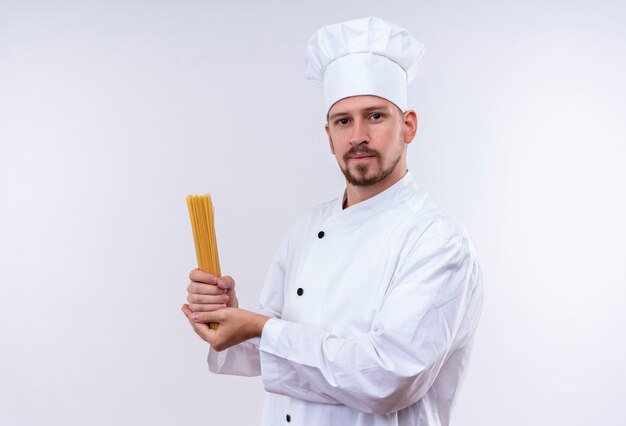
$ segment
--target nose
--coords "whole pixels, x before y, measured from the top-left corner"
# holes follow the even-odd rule
[[[355,146],[359,145],[363,143],[369,143],[369,136],[368,129],[365,123],[361,119],[356,119],[351,129],[351,132],[349,140],[350,145]]]

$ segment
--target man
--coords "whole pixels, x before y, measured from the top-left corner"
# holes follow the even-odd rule
[[[406,165],[407,146],[417,133],[417,116],[406,105],[406,86],[415,74],[424,47],[401,28],[373,17],[324,27],[312,37],[307,50],[307,76],[323,84],[327,118],[326,129],[330,146],[347,181],[344,196],[314,208],[297,222],[283,241],[268,271],[259,306],[251,310],[240,309],[232,277],[217,278],[198,270],[191,271],[188,302],[183,309],[195,331],[211,345],[208,360],[211,371],[224,374],[262,375],[267,397],[261,424],[340,425],[448,425],[451,411],[467,363],[482,304],[482,274],[465,231],[418,188]],[[216,330],[209,329],[209,322],[220,323]]]

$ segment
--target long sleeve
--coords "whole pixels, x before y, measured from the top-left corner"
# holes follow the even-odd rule
[[[483,292],[474,292],[482,279],[479,266],[473,256],[470,242],[461,234],[445,239],[433,228],[431,238],[423,238],[401,262],[386,293],[384,303],[374,319],[369,332],[347,337],[336,336],[319,327],[273,318],[266,323],[260,342],[260,363],[264,385],[267,391],[313,402],[345,405],[361,412],[379,414],[390,413],[416,403],[430,388],[447,359],[456,349],[456,342],[465,340],[463,334],[472,334],[477,318],[465,318],[466,311],[478,316],[480,309],[467,309],[470,304],[480,306]]]

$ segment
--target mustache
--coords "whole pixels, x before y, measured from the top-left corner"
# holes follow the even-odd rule
[[[343,157],[344,161],[347,162],[351,156],[357,155],[358,154],[362,154],[378,158],[380,157],[380,154],[375,150],[370,149],[366,147],[359,146],[355,146],[345,153]]]

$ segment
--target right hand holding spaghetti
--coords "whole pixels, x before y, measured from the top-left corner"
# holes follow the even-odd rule
[[[238,308],[238,302],[235,291],[235,282],[233,278],[229,276],[216,277],[212,274],[203,271],[199,269],[195,269],[190,272],[189,277],[191,281],[187,288],[188,294],[187,299],[190,309],[194,312],[208,312],[227,307]]]

